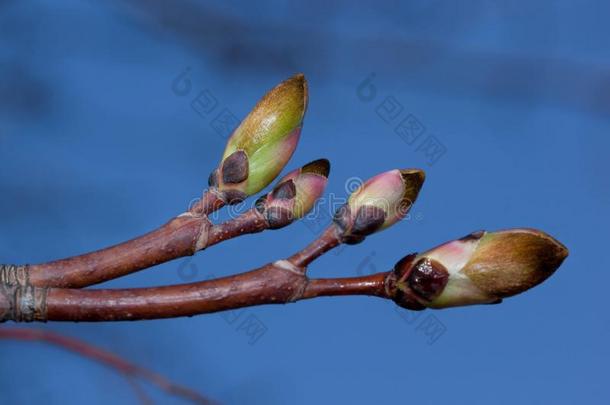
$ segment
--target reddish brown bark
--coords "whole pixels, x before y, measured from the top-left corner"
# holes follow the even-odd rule
[[[332,224],[321,236],[304,249],[286,260],[281,260],[253,271],[209,281],[162,287],[129,289],[91,290],[56,288],[43,288],[32,286],[22,272],[18,273],[22,276],[7,279],[7,285],[12,289],[0,295],[0,318],[4,320],[25,321],[118,321],[169,318],[195,315],[265,304],[280,304],[323,296],[348,295],[366,295],[392,299],[403,305],[397,298],[392,272],[381,273],[365,277],[309,280],[306,275],[308,264],[340,243],[340,234]],[[210,233],[208,242],[212,244],[246,232],[254,232],[265,228],[266,223],[256,210],[252,210]],[[192,217],[183,217],[188,225]]]
[[[191,211],[185,215],[177,217],[153,232],[127,242],[102,250],[52,262],[28,266],[29,280],[32,285],[40,287],[81,288],[110,280],[175,259],[193,254],[202,249],[219,243],[225,240],[246,234],[260,232],[268,228],[267,220],[253,208],[236,218],[219,225],[212,225],[206,217],[195,214]]]
[[[325,231],[322,235],[305,248],[288,259],[288,261],[297,267],[304,269],[317,258],[340,244],[340,238],[337,227],[332,225],[325,230]]]
[[[186,255],[193,254],[198,235],[206,219],[202,217],[177,217],[153,232],[132,240],[109,248],[86,254],[52,262],[29,266],[30,280],[33,285],[44,287],[69,287],[78,288],[103,282]]]
[[[208,215],[218,210],[226,205],[226,201],[218,192],[215,188],[211,187],[210,189],[206,190],[203,194],[202,198],[190,207],[189,212],[197,216],[201,216]]]
[[[49,289],[46,303],[48,320],[59,321],[107,321],[153,319],[189,316],[226,310],[248,306],[275,303],[285,303],[299,297],[306,284],[306,276],[272,265],[268,265],[257,270],[233,276],[203,282],[151,288],[107,290]]]
[[[310,280],[301,298],[302,299],[309,299],[324,296],[359,295],[364,295],[375,296],[383,298],[390,298],[386,286],[387,271],[363,277],[347,278],[315,279]]]
[[[101,250],[66,259],[28,266],[29,282],[33,285],[43,287],[64,287],[79,288],[95,284],[115,278],[187,255],[194,255],[199,234],[209,223],[207,215],[225,206],[225,202],[213,188],[204,193],[201,199],[190,208],[188,212],[183,215],[173,219],[158,229],[135,239]]]
[[[269,304],[281,304],[323,296],[346,295],[367,295],[388,298],[384,285],[387,272],[365,277],[309,280],[303,273],[294,271],[280,262],[268,265],[253,271],[233,276],[203,282],[152,288],[105,290],[49,289],[47,295],[47,319],[51,321],[118,321],[169,318],[203,314],[251,306]]]

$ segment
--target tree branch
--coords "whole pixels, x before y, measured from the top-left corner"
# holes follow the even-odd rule
[[[193,390],[170,381],[164,377],[154,372],[126,361],[118,356],[73,338],[60,335],[50,331],[38,329],[10,328],[0,328],[0,339],[8,339],[22,341],[35,341],[47,343],[57,346],[102,364],[115,370],[128,378],[128,382],[134,386],[134,389],[138,387],[133,378],[141,378],[148,381],[169,394],[180,397],[193,403],[205,405],[212,404],[210,400]],[[146,402],[143,392],[135,390],[142,402]]]
[[[303,273],[294,271],[281,262],[277,262],[253,271],[219,279],[196,283],[150,288],[101,290],[60,289],[50,288],[47,293],[47,321],[86,321],[90,322],[135,320],[169,318],[204,314],[252,306],[268,304],[283,304],[323,296],[354,295],[365,295],[390,298],[385,289],[385,279],[389,273],[381,273],[364,277],[309,280]]]
[[[371,275],[359,277],[347,278],[313,279],[310,280],[300,299],[310,299],[323,296],[362,295],[375,296],[383,298],[391,298],[386,290],[387,278],[390,272],[382,272]]]
[[[46,263],[27,266],[25,270],[29,273],[29,280],[32,285],[40,287],[80,288],[103,282],[182,257],[192,255],[201,250],[237,236],[260,232],[269,228],[268,222],[256,209],[252,209],[233,219],[218,225],[212,225],[205,213],[218,207],[218,199],[207,203],[204,209],[197,205],[187,213],[175,218],[155,231],[132,240],[109,248],[78,256]],[[216,198],[214,193],[206,192],[207,199]]]
[[[308,265],[323,254],[340,244],[341,237],[338,227],[333,224],[317,239],[298,253],[285,260],[280,260],[251,271],[214,280],[169,286],[147,288],[90,290],[55,288],[40,288],[16,282],[16,288],[20,293],[0,294],[0,314],[2,320],[29,321],[34,320],[47,321],[118,321],[169,318],[196,315],[266,304],[283,304],[320,296],[365,295],[394,299],[393,288],[388,289],[387,282],[393,280],[390,272],[364,277],[310,280],[306,274]],[[24,307],[24,302],[33,305]]]

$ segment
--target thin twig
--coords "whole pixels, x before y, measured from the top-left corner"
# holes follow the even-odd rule
[[[265,218],[255,209],[247,211],[238,217],[218,225],[212,225],[205,214],[197,209],[175,218],[156,230],[133,240],[105,249],[65,259],[28,266],[29,281],[32,285],[40,287],[80,288],[104,282],[178,258],[192,255],[201,250],[237,236],[255,233],[268,229],[269,225]],[[211,202],[205,212],[218,207]],[[216,195],[209,192],[205,195]]]
[[[134,377],[129,375],[125,375],[126,380],[130,385],[136,394],[142,405],[153,405],[154,403],[152,399],[143,389],[138,382]]]
[[[0,294],[0,312],[3,320],[69,321],[88,322],[157,319],[190,316],[266,304],[283,304],[320,296],[367,295],[397,300],[391,271],[364,277],[310,280],[306,274],[308,264],[340,244],[341,234],[336,225],[332,224],[324,233],[298,253],[285,260],[279,260],[255,270],[222,278],[199,282],[159,287],[124,289],[100,289],[96,290],[53,288],[40,288],[29,286],[14,286],[20,294]],[[24,302],[32,305],[23,307]]]
[[[283,304],[322,296],[365,295],[392,298],[384,291],[384,280],[389,273],[379,273],[371,276],[336,279],[320,279],[310,280],[303,274],[298,274],[276,264],[268,265],[253,271],[219,279],[195,283],[151,288],[95,290],[67,289],[49,289],[47,299],[47,321],[118,321],[169,318],[198,315],[252,306],[270,304]]]
[[[154,372],[128,362],[118,356],[73,338],[67,337],[47,330],[37,329],[13,328],[0,328],[0,339],[9,339],[21,341],[35,341],[47,343],[54,345],[88,358],[105,365],[124,375],[129,379],[134,378],[141,378],[150,382],[169,394],[177,396],[197,404],[212,404],[212,402],[200,394],[186,387],[174,383],[162,376]],[[144,401],[143,397],[138,393],[141,400]]]

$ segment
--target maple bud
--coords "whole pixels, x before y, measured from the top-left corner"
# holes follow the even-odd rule
[[[340,230],[343,242],[350,244],[360,243],[367,236],[373,233],[387,228],[405,217],[416,199],[425,179],[425,173],[418,169],[406,169],[402,170],[393,170],[377,175],[363,184],[349,197],[348,202],[337,211],[334,220]]]
[[[499,303],[503,299],[523,292],[541,283],[554,273],[568,255],[568,249],[554,238],[541,231],[523,228],[491,232],[479,231],[460,239],[445,243],[424,253],[407,256],[394,267],[393,277],[396,290],[396,302],[411,309],[420,309],[424,307],[439,308],[478,304],[488,304]]]
[[[258,200],[256,204],[258,210],[265,215],[271,229],[281,228],[306,215],[314,206],[319,197],[322,195],[327,184],[328,177],[330,170],[330,164],[328,160],[324,159],[320,159],[312,162],[302,167],[291,172],[282,178],[270,193]]]
[[[272,182],[282,170],[290,159],[299,141],[303,118],[307,107],[308,94],[307,85],[304,75],[298,74],[281,83],[271,90],[261,99],[233,133],[228,141],[221,163],[212,173],[209,180],[210,187],[216,187],[229,203],[237,203],[260,191]]]

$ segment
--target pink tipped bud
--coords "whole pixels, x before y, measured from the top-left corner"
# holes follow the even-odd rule
[[[265,215],[269,223],[270,227],[274,229],[281,228],[306,215],[314,206],[319,197],[322,195],[327,184],[328,177],[330,170],[330,164],[328,160],[324,159],[319,159],[291,172],[282,178],[270,193],[258,200],[256,205],[258,210]]]
[[[401,305],[415,309],[420,309],[424,307],[441,308],[477,304],[499,303],[503,299],[523,292],[543,282],[559,267],[568,254],[567,248],[546,233],[531,229],[512,229],[495,232],[477,232],[460,239],[446,243],[421,254],[408,256],[396,265],[393,274],[395,282],[397,302]]]
[[[376,176],[366,182],[355,191],[344,206],[338,210],[335,216],[335,221],[342,233],[343,242],[351,244],[359,243],[367,236],[373,233],[384,229],[394,224],[405,217],[416,199],[425,179],[425,173],[418,169],[406,169],[389,171]]]

